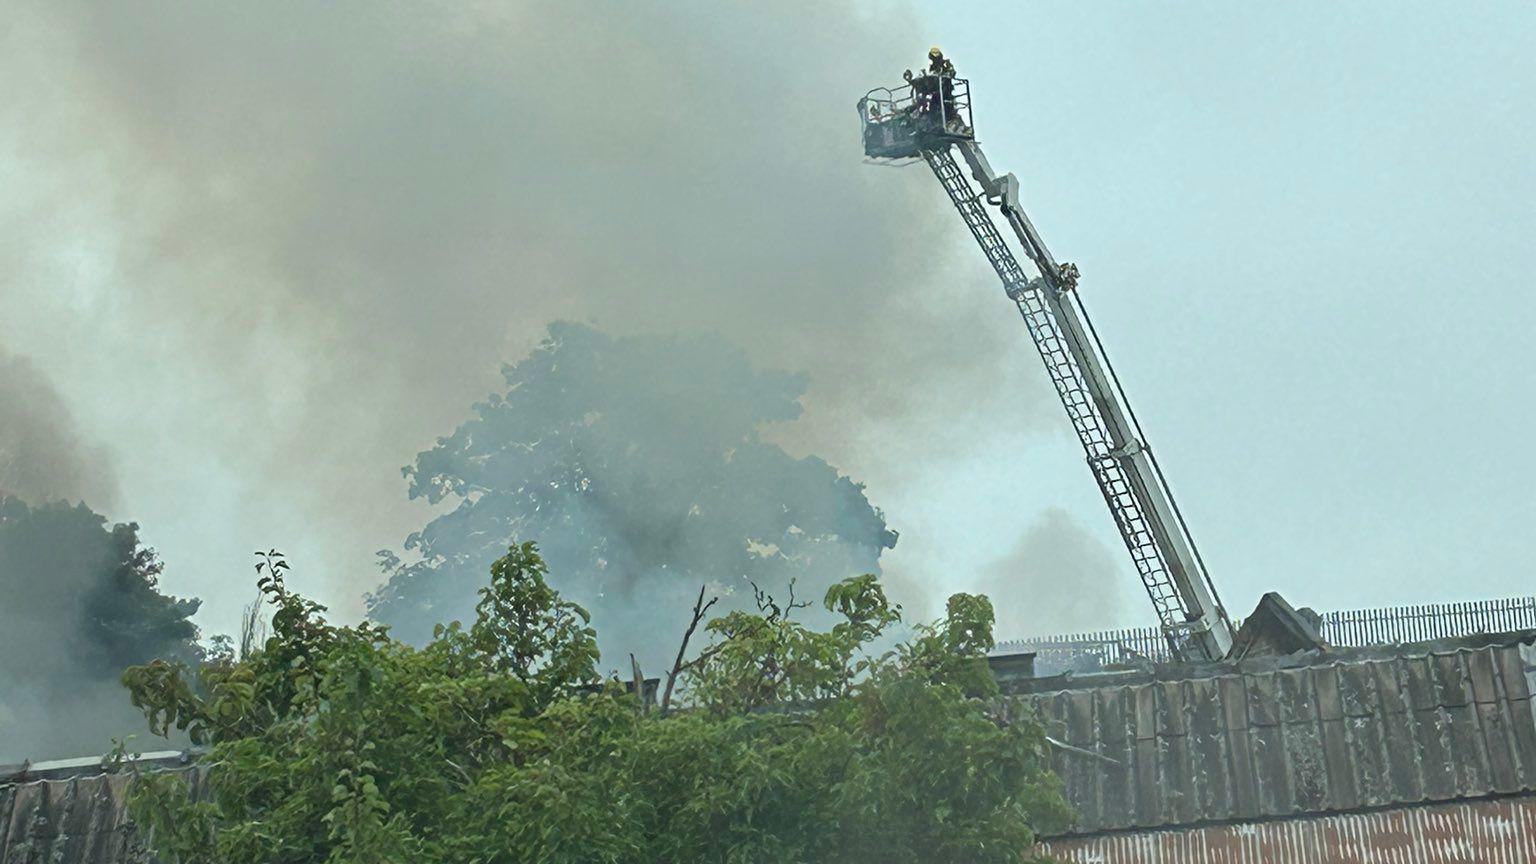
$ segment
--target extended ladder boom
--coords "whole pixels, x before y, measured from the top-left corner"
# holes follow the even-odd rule
[[[1011,174],[996,176],[974,140],[961,140],[922,150],[922,154],[1004,284],[1005,293],[1016,303],[1086,453],[1087,460],[1150,597],[1175,655],[1189,659],[1221,659],[1232,646],[1232,624],[1221,604],[1175,502],[1076,292],[1077,267],[1055,262],[1018,202],[1018,180]],[[981,202],[997,206],[1040,275],[1030,279]],[[957,148],[969,169],[969,180],[951,153]]]

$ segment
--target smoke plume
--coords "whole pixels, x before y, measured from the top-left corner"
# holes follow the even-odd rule
[[[998,639],[1005,640],[1096,630],[1120,624],[1124,619],[1131,589],[1118,569],[1110,550],[1067,512],[1055,507],[1047,509],[1024,531],[1013,550],[990,564],[978,588],[990,597],[999,613]]]
[[[188,619],[198,608],[198,601],[165,596],[157,587],[160,565],[153,552],[140,546],[137,524],[121,524],[106,528],[104,518],[83,505],[50,504],[33,507],[16,498],[0,495],[0,762],[105,753],[113,738],[139,734],[132,744],[154,750],[143,716],[132,706],[119,678],[126,667],[159,658],[193,663],[201,657],[197,629]]]
[[[407,640],[424,643],[438,623],[470,620],[491,565],[512,543],[535,538],[559,590],[591,611],[609,667],[624,668],[625,653],[635,654],[647,670],[659,671],[672,662],[687,610],[702,585],[721,602],[715,612],[754,607],[754,587],[787,604],[793,591],[816,607],[830,584],[853,575],[880,572],[879,556],[897,540],[859,485],[815,456],[796,459],[758,434],[766,424],[792,422],[800,415],[803,377],[752,367],[742,351],[718,338],[687,336],[615,338],[579,324],[557,323],[536,352],[503,370],[507,388],[475,406],[470,417],[407,468],[412,496],[456,504],[406,541],[421,560],[403,566],[384,552],[389,581],[370,601],[370,614]]]
[[[744,347],[755,363],[809,373],[804,418],[782,434],[792,452],[817,452],[882,495],[899,492],[924,448],[941,454],[977,431],[965,419],[985,411],[996,428],[1019,428],[1039,387],[1007,304],[978,301],[978,271],[955,281],[946,249],[963,238],[930,179],[861,165],[854,101],[920,60],[927,42],[905,12],[862,4],[280,3],[137,4],[13,3],[0,34],[0,176],[9,192],[0,209],[0,336],[68,377],[71,393],[90,391],[90,429],[115,448],[130,508],[168,554],[172,588],[197,591],[225,612],[208,629],[233,630],[248,549],[279,545],[311,581],[298,584],[345,613],[359,614],[372,550],[394,544],[431,514],[407,500],[397,469],[495,386],[501,362],[526,354],[552,319],[587,321],[615,334],[712,330]],[[220,584],[179,583],[195,572]]]
[[[115,470],[107,450],[84,440],[71,412],[49,379],[24,357],[9,355],[0,346],[0,498],[7,494],[38,504],[55,500],[86,501],[97,507],[109,509],[116,505],[117,491]]]

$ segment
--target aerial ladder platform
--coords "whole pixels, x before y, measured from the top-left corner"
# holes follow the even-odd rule
[[[1233,625],[1222,604],[1168,484],[1079,296],[1077,266],[1054,259],[1020,204],[1018,182],[1014,175],[995,173],[982,152],[971,125],[969,81],[949,75],[908,75],[904,86],[871,90],[858,104],[866,156],[878,160],[922,160],[927,163],[1001,281],[1005,294],[1017,307],[1085,453],[1088,464],[1153,605],[1174,657],[1189,660],[1216,660],[1225,657],[1233,646]],[[1028,265],[1022,263],[996,224],[994,211],[1010,229]]]

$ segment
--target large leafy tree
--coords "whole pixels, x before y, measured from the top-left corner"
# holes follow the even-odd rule
[[[593,611],[611,647],[636,652],[654,666],[662,639],[640,608],[667,609],[685,605],[700,582],[713,580],[729,608],[749,606],[753,584],[782,593],[793,578],[806,590],[819,592],[847,573],[878,572],[880,554],[897,539],[857,484],[817,457],[795,458],[758,435],[763,425],[797,418],[805,381],[796,375],[755,369],[740,350],[715,337],[689,336],[615,338],[579,324],[556,323],[541,346],[522,362],[504,369],[506,390],[475,406],[473,416],[405,469],[411,497],[456,505],[405,542],[421,559],[408,565],[383,552],[388,581],[370,600],[371,616],[405,640],[419,644],[431,636],[433,624],[468,618],[486,569],[515,537],[537,537],[563,591]]]
[[[901,617],[871,575],[833,584],[822,605],[839,623],[817,630],[795,620],[800,604],[759,596],[756,610],[733,610],[706,623],[706,643],[679,666],[677,696],[650,708],[617,681],[599,682],[594,632],[583,609],[550,589],[544,563],[526,544],[497,561],[471,625],[443,627],[419,650],[393,639],[375,624],[337,628],[284,584],[282,564],[262,585],[274,608],[271,639],[243,660],[206,664],[195,674],[165,662],[134,669],[128,678],[135,699],[159,729],[181,728],[210,745],[207,796],[193,800],[175,775],[139,778],[133,813],[152,833],[163,861],[236,863],[515,862],[642,864],[665,862],[1016,864],[1028,854],[1036,827],[1058,824],[1066,815],[1040,726],[1026,717],[1001,722],[983,653],[991,646],[991,606],[983,597],[955,595],[944,617],[893,651],[873,656],[866,648]]]
[[[126,667],[160,658],[194,663],[200,656],[197,627],[189,620],[199,601],[166,596],[157,587],[162,566],[152,550],[142,547],[136,523],[107,526],[105,519],[82,504],[53,503],[32,507],[15,497],[0,498],[0,679],[0,757],[21,759],[105,751],[112,737],[142,729],[142,721],[124,699],[118,680]]]

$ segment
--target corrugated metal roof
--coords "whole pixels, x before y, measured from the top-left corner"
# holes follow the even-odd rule
[[[1065,864],[1454,864],[1526,864],[1536,860],[1536,798],[1520,798],[1419,806],[1383,811],[1186,829],[1064,839],[1040,844],[1040,850]]]
[[[1097,754],[1099,759],[1059,748],[1053,762],[1080,817],[1075,834],[1314,814],[1536,790],[1536,722],[1531,695],[1536,686],[1536,632],[1475,639],[1475,644],[1430,643],[1393,648],[1393,654],[1314,655],[1256,664],[1019,682],[1034,691],[1019,698],[1047,719],[1050,734],[1071,747]]]
[[[20,782],[0,783],[0,863],[13,864],[142,864],[150,860],[127,813],[127,791],[136,771],[174,770],[187,776],[190,794],[201,794],[206,771],[195,767],[172,767],[185,764],[184,753],[149,754],[134,760],[134,770],[102,774],[99,758],[95,764],[32,766],[58,772],[80,771],[63,779],[30,779]]]
[[[147,860],[126,815],[126,789],[132,775],[114,774],[0,786],[0,860],[10,864],[61,862],[68,864],[115,864]]]

